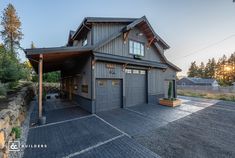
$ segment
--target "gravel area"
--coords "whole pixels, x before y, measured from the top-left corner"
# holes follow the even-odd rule
[[[30,103],[29,110],[28,109],[26,117],[21,127],[21,134],[22,132],[21,138],[20,138],[17,140],[15,141],[20,141],[21,146],[22,145],[25,145],[27,141],[28,133],[29,130],[30,116],[34,107],[35,103],[35,101],[31,101]],[[15,151],[10,151],[9,154],[9,158],[22,158],[24,154],[24,148],[21,148],[20,151],[14,152]]]

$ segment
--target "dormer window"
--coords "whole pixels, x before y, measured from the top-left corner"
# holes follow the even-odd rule
[[[129,40],[129,53],[135,55],[144,56],[144,44],[143,43],[131,40]]]
[[[82,39],[82,46],[86,46],[88,44],[87,35],[86,37]]]

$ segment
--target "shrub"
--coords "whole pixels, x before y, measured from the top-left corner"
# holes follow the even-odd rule
[[[12,134],[15,133],[15,135],[16,139],[20,138],[21,134],[21,130],[20,127],[13,127],[11,132]]]
[[[10,82],[8,85],[9,90],[10,89],[14,89],[18,84],[18,82]]]
[[[7,91],[5,86],[3,85],[5,84],[0,83],[0,96],[5,96]]]
[[[172,96],[172,82],[169,82],[168,93],[168,98],[170,99]]]

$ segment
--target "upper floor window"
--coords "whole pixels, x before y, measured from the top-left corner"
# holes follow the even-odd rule
[[[144,56],[144,44],[143,43],[130,40],[129,43],[129,52],[130,54]]]
[[[87,35],[86,37],[82,39],[82,46],[86,46],[88,44]]]

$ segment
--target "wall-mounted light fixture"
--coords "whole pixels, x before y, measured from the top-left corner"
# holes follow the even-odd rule
[[[137,33],[136,36],[143,36],[143,33],[139,32],[141,33]]]

